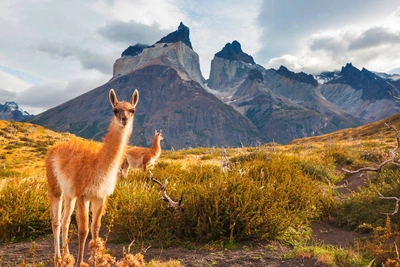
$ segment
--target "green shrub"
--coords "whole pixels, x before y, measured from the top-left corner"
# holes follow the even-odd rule
[[[146,174],[136,173],[135,177],[120,181],[117,186],[116,190],[110,200],[106,218],[114,220],[114,232],[122,239],[139,240],[153,244],[169,245],[186,242],[237,241],[253,237],[259,238],[272,239],[284,234],[287,230],[301,229],[308,225],[308,220],[319,216],[324,205],[329,202],[330,196],[322,194],[322,185],[310,176],[303,173],[298,165],[287,164],[294,158],[281,155],[266,161],[266,156],[260,154],[248,158],[234,164],[231,171],[224,176],[219,166],[200,164],[189,166],[184,170],[173,164],[166,165],[153,171],[154,177],[163,183],[166,178],[171,176],[167,190],[167,194],[176,201],[182,193],[184,197],[184,213],[177,214],[172,210],[167,209],[166,203],[160,200],[159,187],[152,184]]]

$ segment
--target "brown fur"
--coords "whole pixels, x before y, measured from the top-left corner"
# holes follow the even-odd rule
[[[143,168],[143,171],[146,171],[150,167],[154,165],[156,160],[158,159],[161,153],[161,145],[160,143],[163,138],[164,140],[161,129],[160,132],[155,131],[155,135],[153,141],[152,148],[138,147],[133,147],[126,150],[126,156],[122,165],[121,170],[122,176],[126,178],[128,174],[129,167],[134,168]]]
[[[62,243],[65,253],[69,255],[67,238],[71,215],[77,202],[78,237],[79,241],[77,262],[75,266],[79,266],[83,262],[84,248],[88,234],[89,204],[91,200],[92,221],[91,228],[92,240],[97,240],[107,197],[114,191],[118,169],[123,156],[133,128],[134,114],[139,95],[137,89],[133,94],[130,102],[119,102],[112,88],[109,95],[114,114],[107,134],[103,140],[103,145],[77,139],[73,139],[67,142],[54,145],[49,151],[46,158],[46,172],[48,185],[52,223],[52,228],[54,236],[55,262],[56,266],[60,264],[60,225],[62,229]],[[64,198],[64,207],[62,211],[62,202]]]

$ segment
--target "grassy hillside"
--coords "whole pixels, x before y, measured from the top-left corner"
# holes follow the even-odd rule
[[[347,145],[352,145],[351,143],[359,144],[362,143],[366,144],[369,142],[372,144],[382,144],[386,147],[385,143],[390,145],[395,142],[394,135],[395,137],[395,132],[389,127],[384,124],[388,123],[394,126],[398,129],[400,129],[400,112],[394,115],[379,121],[354,128],[345,129],[340,131],[335,132],[319,136],[293,140],[288,145],[311,144],[315,145],[318,144],[324,144],[331,143]]]
[[[0,164],[3,171],[8,170],[14,172],[29,174],[41,174],[43,170],[45,156],[48,148],[56,142],[67,140],[71,135],[67,133],[57,133],[37,125],[34,125],[29,123],[13,122],[0,120]]]
[[[114,195],[110,197],[102,228],[109,228],[122,243],[136,240],[136,245],[169,246],[219,242],[228,248],[243,240],[277,240],[284,244],[291,244],[298,248],[305,247],[311,236],[310,226],[312,221],[321,220],[359,231],[371,231],[377,233],[372,243],[365,242],[353,253],[364,256],[363,263],[350,262],[346,265],[326,265],[331,266],[366,266],[365,262],[373,258],[384,263],[382,256],[395,258],[395,249],[382,240],[387,237],[398,238],[394,226],[400,222],[397,216],[388,217],[381,213],[392,212],[396,203],[392,201],[378,199],[378,191],[387,196],[400,196],[400,177],[398,167],[388,164],[381,173],[364,174],[372,179],[353,193],[342,195],[343,181],[352,178],[342,168],[354,169],[364,166],[375,166],[389,157],[389,151],[396,147],[395,132],[383,123],[387,121],[400,128],[400,115],[394,115],[386,120],[364,126],[321,136],[296,140],[286,145],[264,144],[257,147],[235,148],[197,148],[174,151],[164,151],[153,170],[154,177],[163,183],[170,176],[170,182],[166,190],[171,198],[176,200],[183,193],[185,213],[177,214],[168,208],[160,198],[159,188],[149,180],[149,174],[141,171],[131,171],[127,179],[119,179]],[[0,242],[6,242],[31,239],[51,232],[44,167],[44,157],[49,147],[56,142],[62,142],[71,137],[66,133],[56,133],[32,124],[0,121],[0,153],[1,157],[0,180]],[[222,162],[228,161],[228,169],[222,170]],[[72,230],[76,230],[74,214]],[[379,247],[382,242],[387,245]]]

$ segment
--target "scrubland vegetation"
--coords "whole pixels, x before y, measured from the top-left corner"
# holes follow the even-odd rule
[[[152,172],[155,178],[162,183],[169,177],[167,193],[175,201],[183,194],[184,213],[178,213],[171,209],[160,198],[159,187],[149,179],[149,172],[131,171],[127,178],[119,180],[114,194],[110,197],[101,228],[108,228],[119,241],[129,243],[135,239],[134,246],[179,246],[194,247],[199,244],[221,245],[232,250],[243,240],[277,240],[283,245],[293,246],[293,257],[315,257],[322,266],[399,266],[400,262],[397,246],[400,236],[398,232],[399,214],[388,216],[381,213],[391,213],[395,208],[396,201],[379,199],[378,192],[385,196],[400,197],[400,167],[388,163],[380,173],[363,173],[370,178],[366,184],[351,194],[340,195],[338,183],[350,176],[342,168],[355,169],[365,166],[375,166],[389,157],[389,151],[396,146],[395,133],[381,122],[318,137],[296,140],[287,145],[264,144],[257,147],[235,148],[197,148],[174,151],[163,151]],[[52,234],[44,166],[44,158],[49,147],[56,142],[62,142],[70,137],[67,133],[57,133],[26,123],[0,121],[0,242],[4,243],[35,239],[40,236]],[[326,221],[347,229],[371,233],[371,239],[358,241],[353,248],[342,248],[312,243],[311,221]],[[390,122],[396,127],[400,127],[400,119],[395,115]],[[150,266],[180,266],[178,261],[167,265],[145,265]],[[226,170],[222,171],[221,163],[229,159]],[[74,216],[71,231],[76,231]]]

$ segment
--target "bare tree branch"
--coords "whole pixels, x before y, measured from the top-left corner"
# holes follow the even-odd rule
[[[377,167],[376,168],[372,167],[367,167],[361,168],[357,170],[353,171],[343,168],[341,169],[344,171],[348,173],[353,174],[365,171],[369,171],[380,172],[383,166],[388,163],[392,161],[392,159],[390,159],[383,162]]]
[[[168,177],[165,181],[164,185],[153,177],[153,175],[151,171],[149,171],[151,180],[155,183],[159,185],[160,189],[162,195],[161,200],[166,201],[164,202],[168,203],[168,207],[170,207],[174,208],[176,212],[182,212],[184,211],[182,203],[183,199],[183,195],[181,195],[179,200],[176,202],[171,199],[167,194],[166,191],[166,187],[168,184],[168,179],[171,177]]]
[[[385,197],[379,192],[378,191],[379,198],[382,199],[391,199],[396,200],[396,205],[395,210],[391,213],[383,213],[381,214],[389,215],[393,215],[397,213],[399,209],[399,206],[400,198],[394,197]]]

